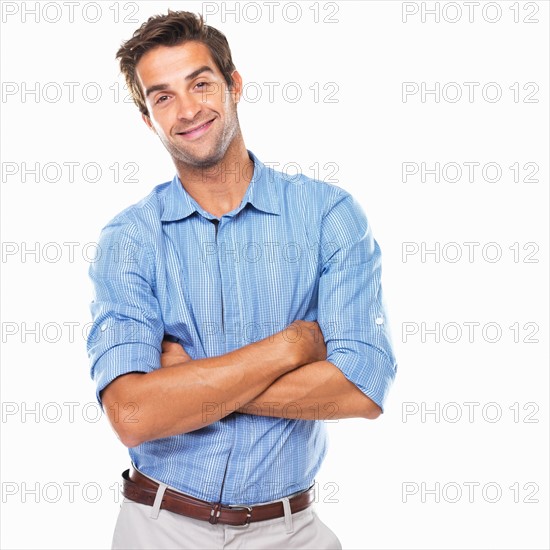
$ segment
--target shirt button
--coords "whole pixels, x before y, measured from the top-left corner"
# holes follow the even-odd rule
[[[104,325],[101,325],[100,329],[102,330],[100,331],[105,331],[107,328],[107,324],[102,324]]]
[[[384,319],[382,317],[378,317],[375,319],[375,323],[378,325],[382,325],[384,323]]]

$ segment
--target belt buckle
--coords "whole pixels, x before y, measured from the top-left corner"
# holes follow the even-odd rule
[[[251,524],[250,523],[252,508],[251,506],[243,505],[227,505],[232,509],[238,509],[247,510],[247,514],[246,518],[245,523],[237,526],[242,527],[247,527]]]

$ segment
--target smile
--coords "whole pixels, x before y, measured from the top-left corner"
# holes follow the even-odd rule
[[[210,127],[215,119],[213,119],[197,127],[187,131],[183,132],[179,132],[176,134],[186,139],[195,138],[200,136],[204,134]]]

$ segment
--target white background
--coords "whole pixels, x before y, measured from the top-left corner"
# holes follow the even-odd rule
[[[2,548],[108,548],[119,506],[116,484],[128,463],[127,452],[97,412],[84,341],[92,289],[86,274],[100,229],[116,213],[149,193],[152,187],[174,177],[167,152],[142,123],[137,109],[126,101],[114,55],[119,46],[149,15],[179,9],[208,13],[207,22],[227,34],[236,65],[246,82],[256,83],[238,109],[246,144],[263,162],[298,163],[306,175],[327,178],[353,193],[364,207],[383,252],[383,283],[400,368],[383,416],[376,421],[346,420],[329,424],[331,447],[319,477],[319,515],[338,535],[345,548],[467,548],[548,548],[548,128],[549,6],[547,2],[479,2],[470,21],[467,4],[440,2],[439,22],[421,10],[435,8],[435,2],[366,1],[317,3],[317,23],[313,2],[300,2],[301,15],[285,1],[274,7],[272,24],[266,4],[240,5],[239,22],[217,2],[106,2],[78,2],[72,16],[63,2],[41,3],[38,15],[22,14],[39,3],[3,2],[2,9],[2,402]],[[403,182],[403,162],[463,166],[462,178],[411,175]],[[456,85],[447,86],[441,96],[413,94],[402,100],[403,81],[430,88],[457,82],[463,98],[454,102]],[[489,168],[485,180],[480,167],[493,162],[503,170],[498,182]],[[299,85],[303,98],[292,104],[296,87],[282,88],[291,81]],[[471,183],[464,162],[479,163]],[[503,97],[491,102],[497,86],[482,87],[491,82],[501,87]],[[270,103],[266,82],[279,82]],[[471,102],[464,82],[477,82]],[[437,248],[441,254],[421,256],[421,250]],[[319,83],[320,101],[314,102],[313,83]],[[539,86],[532,103],[525,102],[534,85]],[[41,173],[23,177],[24,165]],[[324,102],[336,84],[335,103]],[[527,162],[539,170],[528,180]],[[518,183],[509,166],[520,166]],[[24,91],[38,86],[38,97]],[[120,174],[115,181],[114,164],[119,162]],[[509,88],[518,82],[519,98]],[[74,178],[65,163],[74,163]]]

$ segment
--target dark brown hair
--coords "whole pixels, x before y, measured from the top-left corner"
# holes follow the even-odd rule
[[[136,77],[136,66],[143,55],[158,46],[176,46],[188,41],[195,41],[203,43],[208,47],[213,59],[231,90],[233,83],[231,75],[235,68],[232,59],[228,42],[224,34],[212,27],[205,24],[202,15],[184,11],[169,11],[166,15],[152,16],[134,32],[132,38],[124,42],[116,54],[116,58],[120,60],[120,68],[125,78],[129,90],[136,105],[143,114],[148,115],[144,94]]]

